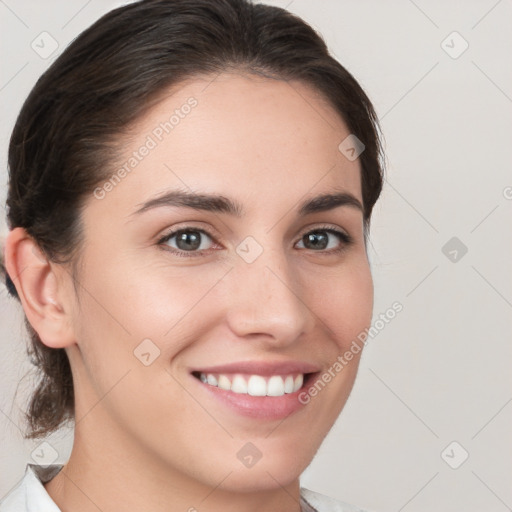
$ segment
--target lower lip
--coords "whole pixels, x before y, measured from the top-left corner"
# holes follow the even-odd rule
[[[269,396],[254,396],[247,394],[241,394],[226,390],[204,383],[192,375],[191,378],[196,382],[210,395],[240,415],[256,419],[269,420],[276,420],[283,419],[298,411],[305,406],[299,400],[300,393],[304,391],[307,382],[315,375],[310,373],[309,378],[305,378],[303,386],[296,392],[282,395],[277,397]]]

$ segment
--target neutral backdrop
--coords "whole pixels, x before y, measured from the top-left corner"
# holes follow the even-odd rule
[[[383,126],[387,155],[387,180],[372,222],[370,254],[375,286],[375,319],[398,300],[404,307],[366,346],[355,388],[340,418],[302,478],[303,486],[374,511],[512,511],[512,374],[511,370],[512,248],[512,158],[511,147],[512,121],[512,2],[508,0],[386,0],[277,0],[265,2],[288,8],[318,29],[339,61],[355,75],[374,102]],[[0,176],[0,204],[6,204],[6,153],[9,137],[20,106],[39,76],[72,39],[104,13],[126,2],[109,0],[0,0],[1,73]],[[41,441],[23,441],[19,418],[30,387],[21,307],[0,288],[0,498],[21,479],[27,462]],[[45,31],[59,44],[50,56],[40,56],[30,45]],[[68,430],[49,439],[59,452],[59,462],[66,462],[73,436]],[[1,229],[5,235],[5,214],[2,210]]]

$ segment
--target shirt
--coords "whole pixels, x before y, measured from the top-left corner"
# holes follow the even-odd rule
[[[0,501],[0,512],[62,512],[46,491],[43,484],[49,481],[62,469],[63,465],[56,464],[45,467],[27,463],[25,474],[21,481]],[[366,512],[360,509],[321,494],[301,487],[300,492],[300,504],[302,512]]]

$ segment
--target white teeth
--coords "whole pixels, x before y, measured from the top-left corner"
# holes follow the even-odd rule
[[[247,384],[245,380],[242,376],[238,375],[236,375],[233,380],[231,387],[231,391],[232,391],[239,394],[247,394],[248,392],[248,388]]]
[[[219,375],[218,382],[218,386],[220,389],[229,390],[231,389],[231,383],[228,377],[224,375]]]
[[[267,396],[281,396],[285,394],[284,383],[283,378],[279,376],[272,376],[269,380],[267,386]]]
[[[294,384],[294,380],[293,376],[290,375],[286,377],[284,384],[284,392],[287,393],[291,393],[293,392]]]
[[[267,385],[265,380],[262,376],[252,375],[248,381],[248,389],[247,391],[249,395],[254,396],[267,396]]]
[[[277,397],[296,392],[303,386],[304,374],[282,376],[278,375],[267,377],[256,375],[245,376],[238,374],[231,376],[220,374],[216,375],[200,373],[199,379],[206,384],[239,394],[248,394],[252,396],[268,396]]]
[[[303,374],[298,374],[294,381],[293,393],[299,390],[302,387],[303,383]]]

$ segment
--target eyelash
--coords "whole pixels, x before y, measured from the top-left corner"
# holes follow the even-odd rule
[[[167,247],[169,246],[163,247],[165,243],[169,241],[174,236],[180,233],[192,231],[204,234],[214,241],[216,240],[208,231],[191,226],[187,226],[173,231],[167,234],[157,242],[159,246],[162,246],[162,249],[180,257],[197,257],[202,255],[203,251],[183,251]],[[346,233],[327,225],[324,225],[303,233],[299,241],[306,235],[319,232],[327,232],[338,236],[342,243],[339,247],[335,249],[315,251],[314,249],[309,251],[320,253],[324,253],[324,255],[331,255],[340,253],[346,250],[348,246],[352,245],[354,241],[352,237]]]

